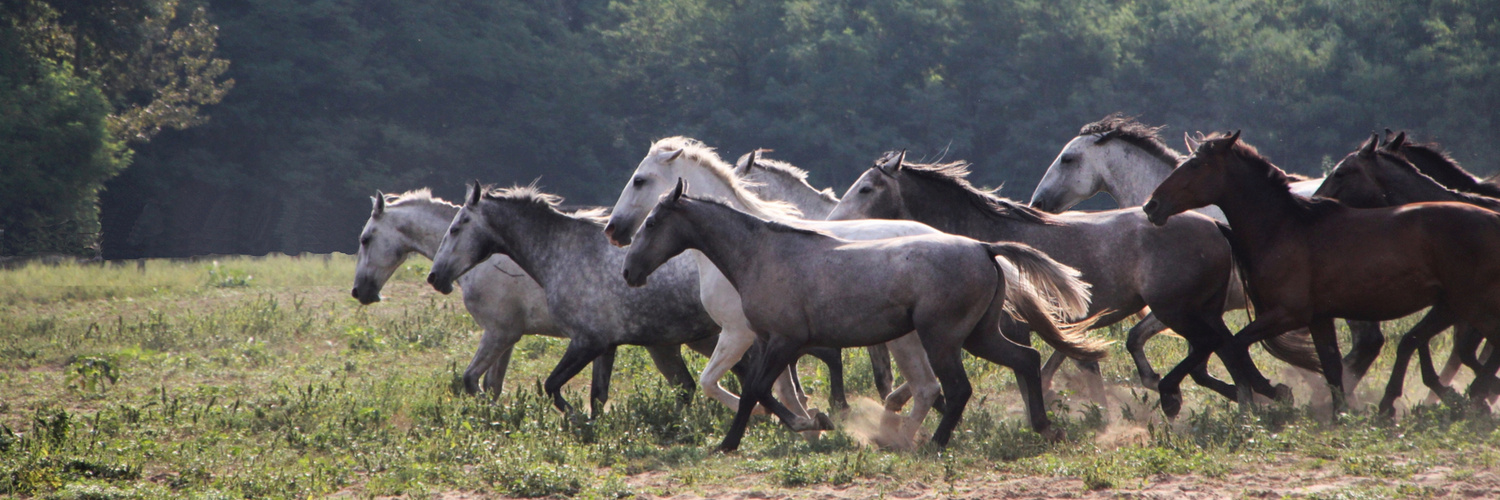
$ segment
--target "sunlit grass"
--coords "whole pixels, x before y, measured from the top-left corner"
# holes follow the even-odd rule
[[[608,412],[597,421],[573,421],[556,412],[537,388],[565,347],[565,340],[529,337],[516,346],[505,394],[496,401],[462,395],[458,378],[480,335],[457,296],[440,296],[420,281],[425,265],[411,263],[383,293],[387,300],[366,308],[347,296],[354,259],[316,256],[188,262],[149,261],[143,273],[133,265],[33,266],[0,273],[0,375],[0,494],[66,498],[309,497],[333,494],[424,496],[448,491],[476,491],[509,496],[576,496],[596,498],[756,489],[797,491],[819,485],[900,485],[910,481],[956,488],[978,478],[1042,476],[1080,481],[1084,490],[1132,489],[1173,474],[1218,481],[1272,467],[1386,481],[1349,491],[1380,496],[1422,493],[1398,484],[1437,467],[1450,467],[1452,477],[1473,477],[1500,464],[1496,420],[1465,405],[1420,407],[1394,424],[1374,416],[1357,397],[1354,413],[1329,421],[1322,390],[1257,350],[1254,358],[1270,377],[1298,387],[1298,405],[1270,404],[1249,413],[1188,382],[1185,415],[1173,423],[1162,420],[1154,393],[1140,389],[1121,344],[1103,366],[1113,398],[1102,408],[1066,391],[1071,365],[1058,383],[1065,390],[1050,408],[1071,439],[1050,444],[1026,428],[1010,371],[976,360],[965,360],[977,392],[950,449],[894,452],[861,445],[852,426],[812,442],[758,417],[737,456],[712,455],[731,414],[700,394],[683,406],[640,348],[620,349]],[[864,352],[846,351],[851,396],[874,396]],[[1183,355],[1183,341],[1166,337],[1148,343],[1149,354],[1162,372]],[[810,359],[801,363],[808,388],[826,388],[826,369]],[[1391,348],[1360,390],[1370,395],[1384,386]],[[575,405],[586,399],[587,372],[566,388]],[[1413,373],[1404,403],[1410,407],[1427,395]],[[64,283],[73,291],[53,291],[30,280]],[[701,370],[705,358],[688,354],[689,368]],[[1124,325],[1098,332],[1122,340]],[[1386,326],[1392,337],[1413,321]],[[818,392],[813,404],[826,408],[825,394]],[[635,477],[659,477],[644,487]]]

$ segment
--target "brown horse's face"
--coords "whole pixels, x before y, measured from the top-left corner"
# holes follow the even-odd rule
[[[1219,201],[1229,185],[1229,165],[1234,159],[1230,151],[1238,137],[1238,133],[1228,138],[1204,141],[1192,155],[1181,163],[1154,191],[1146,204],[1142,207],[1151,222],[1156,225],[1164,225],[1169,217],[1176,214],[1214,204]]]
[[[903,219],[903,201],[901,197],[899,180],[895,176],[902,174],[899,165],[888,170],[877,166],[869,169],[848,189],[834,209],[828,215],[827,220],[886,219]]]
[[[1314,195],[1336,200],[1346,205],[1357,208],[1376,208],[1390,206],[1384,190],[1372,174],[1375,164],[1379,159],[1373,155],[1365,155],[1355,152],[1345,157],[1328,176]]]

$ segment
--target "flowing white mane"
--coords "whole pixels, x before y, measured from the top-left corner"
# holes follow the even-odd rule
[[[801,212],[792,204],[780,201],[764,200],[748,189],[750,184],[745,180],[735,175],[732,169],[713,149],[694,139],[681,136],[676,136],[657,140],[651,147],[647,155],[653,156],[667,152],[681,150],[682,154],[677,160],[686,160],[712,174],[731,190],[735,199],[745,206],[748,210],[770,218],[800,218]]]
[[[397,194],[385,194],[385,202],[388,208],[407,203],[428,202],[456,207],[458,206],[440,198],[434,197],[429,188],[424,187]]]

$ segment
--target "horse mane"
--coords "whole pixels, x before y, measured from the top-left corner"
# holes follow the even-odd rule
[[[647,154],[654,155],[670,151],[682,150],[681,159],[687,159],[719,178],[731,189],[737,199],[750,209],[777,218],[800,218],[801,212],[793,204],[772,200],[764,200],[748,189],[750,183],[734,174],[733,169],[710,147],[695,139],[682,136],[673,136],[654,141]]]
[[[725,200],[716,197],[712,197],[684,194],[685,198],[719,207],[726,210],[739,213],[764,223],[766,227],[775,232],[815,235],[830,237],[835,237],[831,234],[823,231],[789,225],[777,220],[760,218],[748,213],[738,210]]]
[[[438,204],[446,205],[457,208],[459,206],[440,198],[433,196],[429,188],[424,187],[397,194],[385,194],[384,201],[387,207],[392,207],[410,203],[428,202]]]
[[[1141,149],[1166,163],[1175,167],[1184,156],[1168,146],[1160,138],[1158,134],[1165,126],[1149,126],[1119,112],[1115,112],[1097,121],[1085,125],[1080,129],[1078,136],[1110,134],[1105,140],[1120,139]]]
[[[970,164],[962,160],[948,163],[903,163],[901,171],[911,174],[915,177],[950,186],[960,192],[966,201],[990,216],[1037,224],[1056,224],[1056,220],[1052,215],[1015,202],[995,194],[995,190],[983,190],[972,185],[967,178],[970,173]]]
[[[835,203],[839,200],[830,187],[819,190],[806,181],[809,173],[805,170],[783,161],[765,158],[762,154],[771,150],[766,149],[759,149],[750,153],[746,153],[737,159],[734,165],[735,170],[745,169],[746,167],[764,170],[774,175],[780,176],[802,184],[812,191],[816,192],[826,200]],[[756,155],[756,161],[752,164],[746,165],[752,155]]]
[[[517,202],[535,209],[539,209],[577,220],[594,224],[603,227],[607,222],[607,208],[602,207],[586,208],[570,212],[565,212],[559,208],[564,199],[558,195],[544,192],[534,184],[524,186],[516,185],[506,188],[499,188],[489,185],[482,187],[483,198],[491,200]]]
[[[1409,174],[1423,179],[1446,192],[1453,197],[1454,201],[1475,205],[1492,209],[1500,208],[1500,199],[1495,198],[1471,192],[1450,188],[1438,182],[1433,178],[1425,173],[1406,157],[1402,154],[1382,149],[1376,149],[1377,156],[1393,162],[1396,166]]]
[[[1453,179],[1464,185],[1452,186],[1442,183],[1451,190],[1460,191],[1490,197],[1500,197],[1500,187],[1481,180],[1466,170],[1437,142],[1415,143],[1409,142],[1402,145],[1400,153],[1406,156],[1409,162],[1412,156],[1422,157],[1424,167],[1434,167],[1444,171],[1439,174],[1446,178]],[[1435,180],[1439,176],[1427,175]]]
[[[1237,140],[1230,151],[1238,156],[1259,173],[1274,187],[1279,188],[1278,195],[1284,193],[1286,198],[1292,201],[1301,213],[1310,214],[1314,212],[1329,209],[1340,204],[1336,201],[1319,197],[1305,198],[1292,194],[1290,183],[1308,179],[1304,176],[1290,174],[1277,167],[1265,156],[1260,153],[1258,149],[1242,140]],[[1230,134],[1226,132],[1215,132],[1210,134],[1201,141],[1205,144],[1214,141],[1219,141],[1229,138]]]

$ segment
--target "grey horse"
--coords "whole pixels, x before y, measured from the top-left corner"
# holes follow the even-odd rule
[[[1149,126],[1118,112],[1081,127],[1077,135],[1067,143],[1049,166],[1032,195],[1029,205],[1044,212],[1059,213],[1100,192],[1108,193],[1122,209],[1143,205],[1151,193],[1176,167],[1184,156],[1168,146],[1159,137],[1160,126]],[[1345,386],[1354,388],[1380,354],[1384,339],[1377,322],[1350,321],[1349,326],[1353,341],[1344,363],[1350,382]],[[1125,346],[1135,360],[1142,382],[1152,388],[1158,378],[1144,352],[1144,343],[1166,328],[1153,315],[1149,315],[1129,331]],[[1269,342],[1264,345],[1270,354],[1284,360],[1311,346],[1310,332],[1304,329],[1282,336],[1287,340]],[[1231,279],[1227,310],[1243,309],[1247,303],[1238,276]],[[1292,185],[1295,193],[1309,197],[1324,179],[1296,181]],[[1217,207],[1209,206],[1194,211],[1225,222],[1223,214]]]
[[[755,150],[740,157],[733,168],[734,175],[746,181],[747,188],[764,199],[785,201],[796,207],[806,219],[822,220],[837,205],[838,199],[830,188],[819,190],[808,184],[806,171],[788,163],[766,158],[761,154],[768,150]],[[866,347],[871,364],[875,386],[882,399],[891,393],[893,377],[889,349],[883,344]],[[832,385],[829,396],[835,408],[847,407],[846,397],[841,383]],[[830,379],[836,378],[842,379],[842,364],[823,359],[830,369]],[[827,350],[815,350],[811,354],[816,356]],[[794,368],[791,373],[795,382],[797,372]]]
[[[718,329],[697,300],[696,265],[685,259],[674,260],[665,267],[662,280],[648,289],[630,289],[619,280],[618,271],[624,260],[624,252],[611,246],[601,233],[600,209],[565,214],[556,208],[561,199],[528,187],[487,191],[476,182],[469,187],[465,205],[456,211],[437,250],[428,281],[440,293],[452,293],[454,281],[495,254],[508,256],[545,290],[546,302],[556,324],[572,340],[543,387],[558,409],[571,413],[572,409],[561,393],[562,386],[590,362],[613,355],[616,346],[624,344],[646,346],[660,368],[681,364],[664,362],[663,356],[679,355],[682,343],[705,355],[711,354]],[[695,384],[685,367],[679,372],[666,373],[668,379],[690,392]],[[599,414],[607,386],[591,386],[592,414]]]
[[[1081,345],[1093,342],[1080,335],[1090,323],[1058,326],[1054,319],[1075,316],[1087,308],[1087,292],[1074,271],[1023,245],[983,243],[954,235],[928,234],[879,240],[854,241],[749,215],[722,203],[685,197],[686,182],[679,178],[676,187],[653,208],[636,234],[625,261],[624,277],[631,286],[642,286],[659,266],[690,248],[702,252],[742,294],[745,313],[765,350],[749,376],[742,397],[772,407],[771,383],[806,346],[857,347],[892,341],[916,330],[946,397],[947,407],[931,441],[941,446],[948,442],[972,391],[963,367],[960,349],[1013,369],[1025,399],[1032,428],[1052,439],[1063,435],[1045,416],[1039,380],[1040,356],[1035,350],[1012,342],[998,333],[998,321],[1005,311],[1024,317],[1048,338]],[[754,404],[741,404],[719,450],[727,452],[737,449]],[[994,257],[1004,258],[1020,272],[1006,273]],[[1053,292],[1045,298],[1030,294],[1037,289]]]
[[[987,241],[1009,241],[1027,244],[1082,272],[1082,278],[1092,285],[1092,314],[1103,314],[1095,326],[1110,325],[1149,305],[1159,320],[1189,341],[1189,353],[1217,352],[1239,387],[1214,379],[1202,364],[1179,363],[1158,385],[1164,412],[1174,418],[1182,404],[1177,384],[1189,374],[1201,385],[1241,403],[1251,403],[1249,389],[1277,399],[1290,398],[1290,389],[1283,385],[1274,388],[1255,367],[1247,353],[1232,348],[1231,333],[1222,319],[1231,271],[1231,249],[1216,220],[1195,213],[1162,227],[1154,227],[1138,209],[1050,215],[975,188],[967,182],[967,163],[906,165],[903,152],[890,152],[852,184],[830,219],[895,218],[919,221],[943,231]],[[1013,339],[1027,339],[1027,327],[1019,323],[1006,323],[1006,335]],[[1316,354],[1311,348],[1299,366],[1312,370],[1319,366]]]

